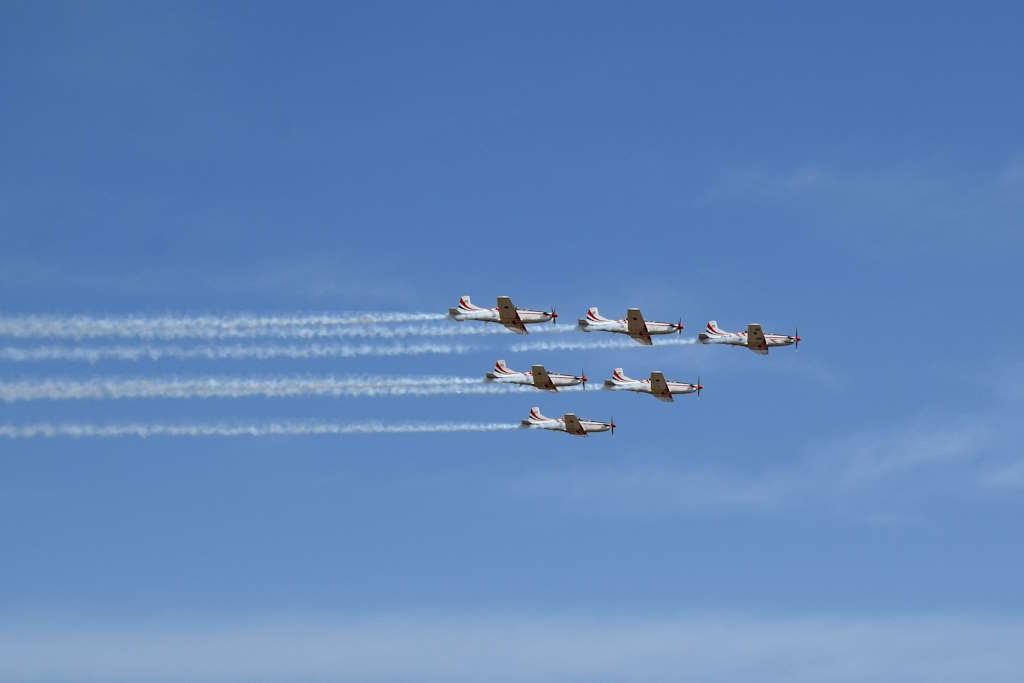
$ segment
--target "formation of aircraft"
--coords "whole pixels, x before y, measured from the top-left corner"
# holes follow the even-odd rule
[[[770,347],[794,345],[797,349],[801,339],[796,329],[793,335],[765,334],[760,324],[753,323],[748,325],[747,332],[727,332],[720,329],[716,321],[712,320],[707,323],[705,330],[698,335],[699,342],[703,344],[720,344],[745,347],[762,355],[767,355]]]
[[[553,308],[550,312],[518,308],[512,304],[511,299],[506,296],[498,296],[496,308],[486,308],[477,306],[472,303],[468,295],[463,295],[459,300],[458,307],[449,309],[449,317],[459,321],[472,320],[499,323],[517,334],[527,334],[526,325],[549,322],[555,323],[558,315]]]
[[[559,387],[582,385],[584,390],[588,378],[581,372],[580,376],[557,373],[550,373],[541,365],[533,365],[530,371],[526,372],[515,371],[508,368],[505,360],[497,360],[493,371],[487,373],[486,379],[491,382],[514,384],[532,386],[542,390],[557,391]]]
[[[677,323],[646,321],[639,308],[628,308],[625,319],[619,320],[608,319],[600,315],[597,307],[588,308],[586,318],[578,320],[578,327],[585,332],[598,331],[625,334],[640,343],[646,345],[653,345],[652,335],[681,334],[684,327],[680,318]]]
[[[612,390],[630,391],[649,394],[660,400],[668,402],[673,402],[673,395],[695,393],[699,395],[703,388],[699,376],[696,384],[667,380],[661,371],[651,371],[649,379],[642,380],[630,378],[624,375],[622,368],[616,368],[612,374],[612,378],[604,382],[605,387]]]
[[[457,308],[449,308],[449,317],[458,321],[472,320],[497,323],[518,334],[527,334],[527,325],[550,322],[555,323],[558,315],[552,307],[551,312],[517,308],[508,296],[498,296],[494,309],[473,305],[468,295],[462,295]],[[578,321],[579,330],[624,334],[644,345],[653,346],[652,336],[682,333],[684,326],[680,318],[676,323],[646,321],[639,308],[628,308],[625,319],[615,320],[601,316],[597,307],[590,307],[585,318]],[[760,324],[751,323],[744,332],[727,332],[718,327],[717,321],[711,320],[696,339],[702,344],[716,344],[745,347],[761,355],[767,355],[769,348],[793,345],[797,349],[801,338],[796,330],[793,335],[766,334]],[[606,389],[617,391],[629,391],[649,394],[665,402],[672,402],[675,395],[695,393],[699,396],[703,388],[699,376],[696,383],[667,380],[661,371],[652,371],[647,379],[634,379],[626,376],[621,368],[615,368],[610,379],[603,382]],[[508,368],[505,360],[498,360],[493,370],[486,374],[487,381],[529,386],[542,390],[557,392],[559,387],[582,385],[585,390],[588,379],[582,371],[577,375],[550,372],[542,365],[533,365],[529,371],[516,371]],[[566,413],[560,418],[543,417],[538,407],[532,407],[528,418],[520,424],[525,427],[564,432],[582,437],[592,432],[615,431],[614,420],[607,422],[578,418],[574,413]]]
[[[613,417],[608,423],[599,421],[579,418],[574,413],[565,413],[562,418],[551,418],[543,416],[540,412],[539,407],[532,407],[528,418],[521,422],[521,427],[565,432],[577,436],[585,436],[589,433],[609,431],[614,435],[615,424]]]

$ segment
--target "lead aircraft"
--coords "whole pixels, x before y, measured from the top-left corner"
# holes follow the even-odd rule
[[[572,435],[585,436],[591,432],[600,432],[609,431],[614,435],[615,424],[613,419],[607,423],[591,420],[581,419],[572,413],[567,413],[561,418],[549,418],[542,415],[538,407],[532,407],[528,419],[522,420],[521,426],[525,428],[534,428],[565,432]]]
[[[449,309],[449,316],[457,321],[470,320],[499,323],[517,334],[528,334],[525,325],[548,322],[555,323],[558,315],[553,308],[550,312],[516,308],[508,296],[498,296],[496,308],[484,308],[472,304],[469,295],[462,295],[459,301],[458,307]]]
[[[611,379],[604,382],[605,387],[609,389],[647,393],[663,401],[672,402],[674,394],[687,394],[696,392],[699,396],[703,388],[699,376],[696,384],[666,380],[663,373],[659,371],[650,372],[650,378],[645,380],[633,379],[624,375],[622,368],[616,368],[613,372]]]
[[[715,320],[708,322],[705,330],[698,335],[699,342],[703,344],[721,344],[745,347],[761,355],[767,355],[770,347],[794,345],[797,349],[801,339],[796,329],[793,335],[765,334],[760,324],[749,324],[746,332],[727,332],[720,329]]]
[[[606,318],[600,315],[597,307],[588,308],[586,319],[577,320],[580,329],[586,332],[599,331],[626,334],[638,342],[645,345],[653,345],[651,335],[680,334],[684,327],[680,319],[677,323],[646,321],[639,308],[631,308],[627,310],[626,318],[621,320],[614,320]]]
[[[573,386],[582,384],[584,389],[588,379],[583,373],[579,376],[547,372],[543,365],[533,365],[530,372],[514,371],[508,368],[505,360],[496,360],[495,369],[486,375],[486,379],[491,382],[515,384],[533,386],[541,390],[557,391],[559,387]]]

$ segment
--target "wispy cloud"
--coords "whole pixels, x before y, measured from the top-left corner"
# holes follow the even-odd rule
[[[980,480],[983,485],[997,489],[1012,491],[1024,491],[1024,459],[1017,453],[1017,459],[1007,464],[994,465],[980,475]]]
[[[746,474],[708,468],[693,468],[665,465],[594,465],[581,469],[554,469],[542,474],[534,474],[515,482],[515,490],[531,496],[562,500],[571,505],[582,505],[613,514],[645,512],[753,512],[777,509],[793,502],[794,498],[804,495],[806,484],[791,472],[764,475]]]
[[[953,237],[959,250],[963,250],[962,231],[969,228],[976,244],[982,236],[1006,237],[1018,228],[1021,197],[1019,189],[1023,166],[1019,154],[1000,167],[973,173],[932,160],[926,160],[881,168],[854,169],[813,162],[790,168],[740,167],[726,169],[713,181],[700,201],[709,204],[727,201],[751,201],[793,206],[810,225],[827,226],[831,235],[841,230],[863,247],[894,246],[898,244],[919,250],[944,234]],[[923,234],[932,238],[922,242]]]
[[[923,423],[877,432],[860,433],[837,441],[829,447],[830,453],[822,455],[822,459],[834,470],[842,483],[851,486],[895,476],[926,467],[943,466],[979,456],[990,443],[991,428],[976,421],[949,422],[943,421],[935,424]]]
[[[901,500],[913,500],[928,493],[927,482],[954,479],[958,488],[977,487],[977,476],[964,478],[961,467],[982,468],[994,449],[998,452],[1000,424],[988,422],[923,419],[899,426],[872,429],[804,445],[798,457],[753,473],[714,465],[690,466],[673,462],[652,463],[648,457],[631,458],[628,463],[572,469],[553,469],[515,483],[515,491],[618,513],[658,512],[751,513],[814,507],[838,512],[862,510],[856,500],[896,485],[906,491]],[[883,517],[904,518],[897,510],[871,510],[870,517],[875,521]],[[1009,486],[1017,472],[1005,471],[1001,476]]]
[[[883,680],[897,682],[953,680],[1017,681],[1024,666],[1024,621],[1011,618],[980,619],[960,616],[814,617],[791,618],[705,614],[662,616],[511,614],[468,615],[439,613],[402,615],[386,614],[344,619],[318,617],[286,618],[262,615],[241,621],[223,621],[200,615],[184,618],[115,623],[73,619],[9,617],[0,623],[0,678],[7,680],[147,681],[180,682],[320,680],[341,681],[555,681],[578,680],[629,681],[699,680],[708,682],[746,680],[799,682]]]

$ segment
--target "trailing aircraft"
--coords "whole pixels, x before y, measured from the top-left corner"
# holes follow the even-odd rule
[[[746,332],[727,332],[720,329],[715,320],[708,322],[705,330],[698,335],[699,342],[703,344],[720,344],[745,347],[761,355],[767,355],[769,347],[775,347],[793,345],[797,348],[801,339],[796,329],[793,335],[765,334],[760,324],[749,324]]]
[[[699,396],[703,388],[699,376],[696,384],[666,380],[663,373],[659,371],[650,372],[650,378],[645,380],[633,379],[624,375],[622,368],[617,368],[613,371],[612,378],[603,382],[607,389],[647,393],[663,401],[673,402],[673,395],[695,393]]]
[[[578,418],[574,413],[567,413],[561,418],[549,418],[542,415],[538,407],[532,407],[528,419],[522,420],[521,426],[525,428],[532,428],[556,431],[562,431],[572,435],[585,436],[589,433],[609,431],[614,435],[615,424],[613,418],[609,423]]]
[[[505,360],[497,360],[494,370],[486,375],[487,380],[493,382],[533,386],[541,390],[557,391],[559,387],[582,385],[584,390],[588,379],[582,371],[580,376],[548,372],[543,365],[533,365],[530,371],[526,372],[513,371],[507,367]]]
[[[509,297],[505,296],[497,296],[497,306],[493,308],[486,308],[477,306],[472,303],[468,295],[463,295],[459,301],[458,307],[449,309],[449,316],[457,321],[472,320],[499,323],[517,334],[527,334],[526,325],[549,322],[555,323],[558,316],[554,309],[549,312],[518,308],[513,305]]]
[[[621,320],[614,320],[606,318],[600,315],[597,307],[592,307],[588,309],[586,318],[578,320],[578,327],[586,332],[599,331],[626,334],[638,342],[645,345],[653,345],[651,335],[680,334],[684,327],[680,319],[677,323],[646,321],[639,308],[631,308],[627,310],[626,318]]]

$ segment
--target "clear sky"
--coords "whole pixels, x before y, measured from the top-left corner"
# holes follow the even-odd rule
[[[595,389],[614,367],[704,383],[705,393],[668,403],[602,391],[484,395],[6,400],[0,425],[264,422],[516,423],[531,407],[617,421],[618,432],[581,439],[524,430],[472,433],[319,436],[0,439],[0,681],[607,680],[1018,680],[1024,663],[1022,407],[1020,264],[1024,243],[1024,11],[1017,5],[862,4],[852,7],[634,3],[4,4],[0,17],[0,316],[292,315],[341,312],[445,312],[464,293],[485,306],[504,293],[522,307],[558,308],[562,332],[350,339],[353,344],[463,344],[461,353],[317,358],[24,361],[14,352],[49,347],[241,347],[348,343],[344,340],[0,337],[0,384],[65,380],[415,376],[481,377],[496,361],[588,374]],[[683,320],[689,339],[711,318],[730,330],[760,321],[769,332],[801,332],[803,344],[761,357],[741,349],[694,346],[515,350],[518,343],[600,341],[570,328],[590,305],[615,318],[637,305],[653,320]],[[422,328],[473,328],[473,323],[426,322]]]

